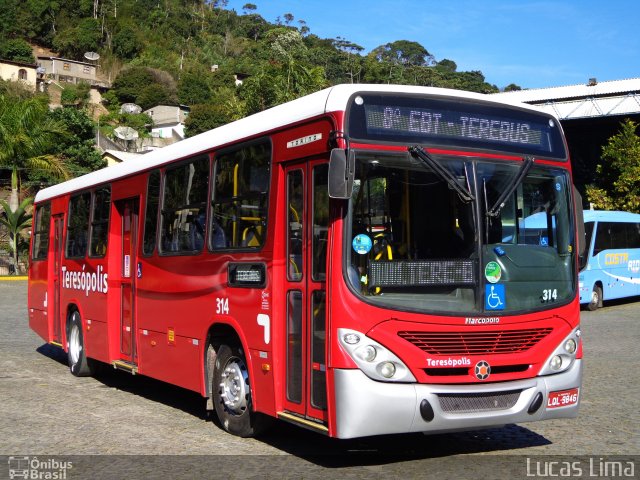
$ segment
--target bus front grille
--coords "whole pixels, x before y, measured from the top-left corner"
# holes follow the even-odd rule
[[[552,332],[553,328],[535,328],[522,330],[487,331],[469,332],[426,332],[404,331],[398,332],[399,336],[427,353],[435,355],[458,355],[509,354],[527,351]]]
[[[521,390],[512,390],[514,391],[496,392],[491,394],[475,393],[438,394],[439,404],[443,412],[450,413],[467,413],[509,409],[515,405],[520,395]]]

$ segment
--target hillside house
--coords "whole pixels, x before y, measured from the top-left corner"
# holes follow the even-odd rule
[[[169,139],[176,141],[184,139],[184,123],[189,113],[189,107],[184,105],[175,106],[165,105],[158,105],[142,112],[152,117],[153,125],[151,132],[152,138]]]
[[[35,91],[38,82],[37,65],[33,64],[0,59],[0,78],[9,81],[21,81],[28,85]]]
[[[38,66],[43,69],[45,78],[57,81],[76,84],[81,82],[85,82],[91,85],[100,85],[103,83],[97,79],[97,73],[98,65],[91,63],[49,56],[37,56]]]

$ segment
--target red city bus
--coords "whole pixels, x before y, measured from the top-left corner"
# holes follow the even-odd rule
[[[581,202],[572,186],[566,143],[558,120],[529,106],[499,103],[483,95],[432,88],[382,85],[339,85],[271,109],[123,163],[42,190],[36,195],[29,278],[29,326],[45,340],[66,350],[72,375],[91,375],[98,361],[201,393],[226,430],[241,437],[255,435],[274,417],[339,438],[408,432],[437,432],[577,416],[583,367],[577,288],[577,259],[582,247]],[[530,216],[535,215],[537,236],[526,234]]]

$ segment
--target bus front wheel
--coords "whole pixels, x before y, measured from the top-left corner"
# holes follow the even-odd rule
[[[222,426],[229,433],[242,437],[252,437],[260,433],[266,427],[266,418],[252,410],[251,391],[249,373],[242,349],[237,346],[222,344],[217,352],[211,388],[215,410]]]
[[[93,364],[91,360],[87,358],[84,343],[80,313],[75,309],[70,315],[67,326],[67,349],[68,363],[71,373],[75,376],[89,376],[93,374]]]
[[[602,304],[603,297],[602,290],[601,286],[596,285],[593,289],[590,302],[587,307],[589,311],[594,311],[598,309]]]

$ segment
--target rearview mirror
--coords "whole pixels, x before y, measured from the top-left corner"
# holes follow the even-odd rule
[[[355,169],[355,155],[350,151],[348,156],[344,149],[334,148],[331,152],[328,175],[329,179],[328,191],[331,198],[344,199],[349,199],[352,194]]]

